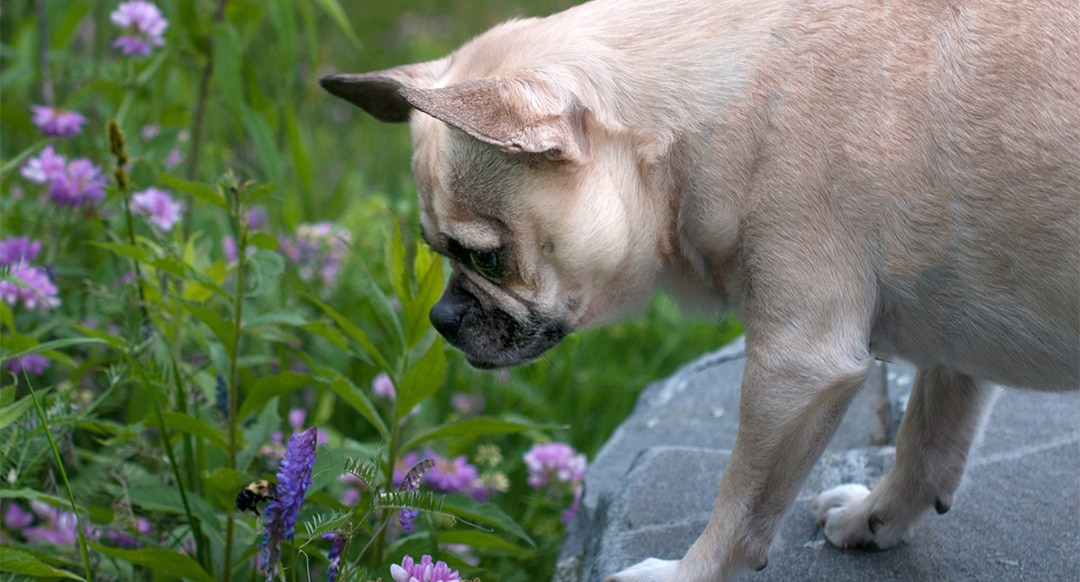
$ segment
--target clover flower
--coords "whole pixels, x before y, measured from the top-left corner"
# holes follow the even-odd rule
[[[10,237],[0,241],[0,266],[4,266],[11,265],[22,262],[30,262],[37,258],[40,253],[42,246],[41,242],[36,240],[32,240],[28,237],[24,236],[22,237]]]
[[[329,564],[327,570],[327,582],[335,582],[340,571],[340,563],[348,538],[345,534],[336,532],[321,535],[322,538],[331,540],[331,548],[328,557]]]
[[[37,157],[30,158],[20,170],[21,175],[26,179],[32,182],[43,184],[51,182],[63,174],[66,170],[67,162],[64,156],[56,154],[52,146],[45,146]]]
[[[105,196],[106,179],[100,168],[87,159],[83,158],[72,161],[67,164],[64,172],[54,177],[49,186],[50,197],[55,204],[74,208],[88,202],[95,202],[103,200]]]
[[[19,263],[10,270],[9,277],[14,280],[0,280],[0,299],[12,306],[20,302],[28,309],[45,311],[60,305],[61,301],[58,297],[58,289],[51,281],[48,273],[41,268],[30,266],[24,263]]]
[[[527,482],[535,489],[543,488],[553,479],[560,482],[569,483],[579,482],[583,478],[586,465],[586,458],[584,454],[578,454],[569,444],[558,442],[533,445],[523,458],[530,474]]]
[[[77,112],[53,107],[37,105],[30,105],[33,115],[32,122],[45,136],[66,138],[81,134],[83,124],[87,121],[85,117]]]
[[[478,471],[476,467],[467,461],[466,457],[462,455],[452,459],[436,457],[434,467],[425,474],[425,483],[436,492],[473,494],[478,480]]]
[[[264,536],[260,546],[263,550],[263,566],[266,572],[268,581],[273,579],[280,556],[280,542],[293,540],[296,521],[308,488],[312,483],[311,475],[316,456],[317,428],[311,427],[290,437],[284,457],[279,466],[277,490],[279,495],[265,509]]]
[[[392,564],[390,568],[392,579],[396,582],[461,582],[459,571],[451,571],[448,565],[443,561],[433,562],[433,558],[429,555],[423,555],[419,563],[415,562],[411,556],[405,555],[402,560],[401,564]]]
[[[7,360],[3,362],[3,365],[13,371],[15,374],[20,375],[24,372],[35,375],[41,375],[50,365],[50,360],[45,356],[38,354],[30,354]]]
[[[164,45],[163,35],[168,26],[168,21],[164,19],[159,8],[151,2],[140,0],[135,0],[119,4],[116,10],[110,14],[111,21],[116,25],[124,28],[126,33],[117,39],[112,46],[118,49],[125,55],[132,55],[145,56],[150,54],[151,48]]]
[[[169,232],[182,217],[183,205],[173,200],[172,196],[166,191],[155,188],[149,188],[140,192],[132,193],[130,211],[146,215],[147,220],[164,231]]]

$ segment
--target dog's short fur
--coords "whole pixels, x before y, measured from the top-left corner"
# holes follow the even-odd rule
[[[616,581],[711,581],[727,579],[743,568],[763,568],[776,530],[876,355],[905,357],[920,367],[898,438],[895,468],[873,492],[852,485],[826,492],[816,502],[828,539],[837,546],[894,546],[924,509],[948,510],[994,383],[1048,390],[1076,389],[1080,378],[1080,17],[1075,0],[807,0],[597,0],[546,18],[518,20],[496,27],[440,60],[371,73],[326,77],[322,86],[386,122],[410,121],[424,236],[456,266],[443,297],[430,314],[435,327],[477,367],[509,366],[533,359],[568,334],[636,311],[659,285],[689,305],[717,306],[730,301],[748,330],[739,433],[708,527],[680,561],[648,560],[612,576]]]

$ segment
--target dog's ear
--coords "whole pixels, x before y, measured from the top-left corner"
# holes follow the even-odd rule
[[[385,122],[406,122],[413,108],[400,92],[405,88],[427,87],[433,85],[445,71],[449,60],[449,56],[439,60],[400,66],[387,70],[356,74],[340,74],[323,77],[319,81],[321,86],[332,95],[346,100],[358,106],[379,120]]]
[[[408,103],[417,109],[467,133],[475,138],[510,152],[541,153],[552,159],[582,162],[588,154],[585,127],[586,110],[576,96],[568,92],[560,94],[537,83],[514,79],[484,78],[463,82],[440,88],[403,87],[399,92]]]

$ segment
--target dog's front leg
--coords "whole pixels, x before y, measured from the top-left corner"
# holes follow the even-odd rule
[[[680,561],[649,559],[609,577],[607,582],[721,582],[748,568],[760,569],[766,567],[768,551],[777,531],[808,473],[831,438],[849,403],[864,380],[870,361],[864,350],[846,354],[837,352],[779,359],[776,353],[791,353],[792,344],[753,348],[753,335],[748,335],[748,359],[742,387],[738,436],[723,477],[707,528]]]

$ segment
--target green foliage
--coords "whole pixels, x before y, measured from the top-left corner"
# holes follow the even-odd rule
[[[441,294],[448,266],[416,237],[417,214],[405,127],[380,125],[318,90],[317,77],[330,72],[367,70],[443,56],[467,38],[508,17],[549,13],[568,6],[569,0],[461,4],[440,0],[409,6],[329,0],[163,0],[157,3],[169,22],[164,44],[144,57],[122,56],[111,44],[123,31],[109,21],[119,1],[53,0],[7,3],[0,15],[0,238],[26,236],[42,245],[33,261],[55,286],[59,305],[45,310],[0,301],[0,431],[0,512],[5,512],[1,572],[43,579],[252,580],[265,521],[236,509],[236,495],[257,478],[275,481],[288,433],[317,424],[323,437],[293,540],[282,543],[282,570],[289,580],[326,568],[330,546],[321,536],[338,531],[348,536],[341,579],[388,578],[388,565],[406,555],[432,554],[470,577],[507,581],[548,578],[562,533],[561,516],[579,483],[560,483],[561,490],[533,491],[521,456],[535,443],[563,439],[591,457],[630,409],[640,388],[698,354],[723,344],[739,331],[735,322],[685,321],[670,300],[658,296],[639,320],[571,337],[537,363],[507,372],[477,372],[430,328],[428,313]],[[27,179],[23,171],[48,145],[69,161],[83,157],[99,167],[107,184],[104,200],[71,208],[50,202],[50,186]],[[433,477],[417,491],[403,491],[396,479],[425,454],[440,458],[434,471],[474,470],[475,479],[436,491]],[[88,121],[75,137],[42,139],[29,106],[45,104],[80,112]],[[167,229],[131,203],[149,188],[163,189],[184,204],[181,222]],[[11,360],[47,357],[47,370],[13,374]],[[412,532],[403,531],[398,522],[399,508],[421,511]],[[9,264],[0,268],[0,281],[28,289]],[[22,511],[31,525],[17,528],[6,513]],[[109,120],[115,120],[123,140],[106,139]]]

